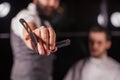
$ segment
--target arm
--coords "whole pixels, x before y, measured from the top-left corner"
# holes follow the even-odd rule
[[[36,18],[27,11],[25,10],[21,11],[21,12],[17,14],[17,16],[12,19],[11,28],[12,26],[12,31],[24,41],[26,46],[31,49],[33,49],[31,40],[29,36],[26,31],[25,31],[23,26],[19,21],[20,18],[24,18],[30,27],[33,31],[33,32],[35,35],[38,41],[37,47],[40,54],[43,55],[47,55],[51,53],[51,51],[56,51],[55,43],[56,39],[56,35],[54,30],[50,27],[47,26],[45,27],[38,26],[40,25],[40,23],[36,23]]]
[[[28,24],[33,31],[33,32],[35,35],[38,41],[37,47],[40,54],[43,55],[49,55],[51,52],[56,51],[55,43],[56,41],[56,35],[53,29],[51,28],[53,27],[44,27],[44,26],[37,28],[39,27],[35,27],[37,26],[32,22],[29,22]],[[26,46],[30,48],[31,49],[33,49],[33,46],[30,38],[28,34],[24,28],[23,29],[23,41],[25,42]]]

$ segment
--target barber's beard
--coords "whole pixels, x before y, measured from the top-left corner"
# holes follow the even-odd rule
[[[46,9],[44,8],[43,10],[41,7],[37,6],[37,10],[41,19],[48,20],[52,20],[55,14],[57,13],[56,10],[53,10],[51,13],[47,14],[46,10],[45,12]]]

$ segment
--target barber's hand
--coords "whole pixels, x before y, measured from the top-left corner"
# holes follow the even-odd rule
[[[37,47],[40,55],[50,55],[50,53],[57,51],[57,49],[55,45],[56,43],[56,34],[52,27],[47,27],[47,28],[43,26],[38,28],[34,30],[33,29],[33,33],[34,33],[36,37],[38,42]],[[33,45],[29,35],[26,33],[26,35],[24,35],[24,41],[28,48],[29,47],[31,49],[33,49]]]

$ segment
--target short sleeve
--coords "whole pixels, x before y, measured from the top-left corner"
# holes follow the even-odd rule
[[[23,11],[19,13],[16,17],[12,19],[11,23],[12,31],[18,36],[23,39],[23,27],[21,23],[18,21],[22,18],[25,19],[26,22],[35,22],[35,20],[34,15],[29,14],[29,12],[24,10]]]

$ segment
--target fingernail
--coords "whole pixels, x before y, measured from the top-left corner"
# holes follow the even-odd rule
[[[42,55],[40,50],[39,54]]]
[[[29,39],[29,35],[26,35],[25,38],[27,41]]]
[[[51,50],[55,47],[51,46],[50,49]]]
[[[47,55],[50,55],[51,52],[49,50]]]
[[[40,51],[40,55],[43,55],[43,51]]]
[[[48,51],[48,54],[50,54],[50,51]]]
[[[51,49],[52,51],[55,50],[55,47],[52,47]]]

